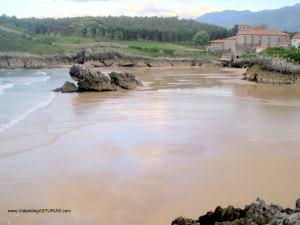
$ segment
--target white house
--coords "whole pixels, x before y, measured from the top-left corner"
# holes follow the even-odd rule
[[[300,48],[300,33],[296,34],[296,35],[292,37],[291,42],[292,46],[297,47],[295,48]]]

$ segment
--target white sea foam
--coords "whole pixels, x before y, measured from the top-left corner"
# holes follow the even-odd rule
[[[8,83],[4,84],[0,83],[0,96],[3,95],[5,89],[8,89],[13,87],[14,85],[12,83]]]
[[[46,106],[51,103],[55,96],[56,96],[55,93],[51,93],[51,94],[48,99],[43,102],[42,102],[39,104],[35,105],[31,108],[27,110],[22,114],[17,116],[16,117],[9,120],[6,124],[0,125],[0,132],[2,132],[12,126],[21,121],[25,118],[30,114],[35,111]]]
[[[43,71],[39,71],[33,74],[34,75],[47,75],[47,73]]]
[[[5,77],[1,78],[2,81],[9,82],[16,84],[27,85],[32,83],[45,82],[49,80],[51,78],[48,76],[28,76],[24,77]]]

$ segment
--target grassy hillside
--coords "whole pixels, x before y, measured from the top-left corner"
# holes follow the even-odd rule
[[[52,35],[28,35],[19,31],[12,30],[0,29],[0,52],[24,52],[38,54],[47,54],[51,55],[56,54],[70,54],[75,53],[82,48],[97,51],[109,51],[111,50],[126,54],[135,55],[155,57],[205,57],[214,58],[214,55],[208,55],[204,49],[189,46],[182,44],[152,41],[105,41],[99,42],[92,38],[75,35],[71,36]]]
[[[180,19],[176,17],[163,18],[161,17],[127,17],[123,16],[117,17],[82,17],[54,19],[55,18],[38,19],[34,18],[20,19],[3,15],[0,18],[0,51],[13,51],[43,54],[54,54],[73,53],[82,48],[96,50],[113,50],[128,54],[156,57],[214,57],[208,55],[204,49],[194,47],[190,44],[193,37],[198,31],[205,31],[210,35],[211,39],[226,37],[231,35],[232,30],[212,25],[199,23],[191,20]]]

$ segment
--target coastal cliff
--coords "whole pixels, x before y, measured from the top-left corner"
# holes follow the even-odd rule
[[[248,67],[246,72],[244,75],[244,79],[249,81],[253,81],[258,83],[273,84],[295,84],[299,82],[300,74],[300,65],[296,63],[291,63],[284,59],[276,57],[259,56],[254,59]]]
[[[89,67],[191,67],[200,66],[204,63],[212,63],[211,61],[204,59],[180,58],[152,58],[148,57],[136,56],[124,55],[117,52],[98,52],[86,51],[82,50],[75,55],[59,55],[55,56],[37,55],[30,54],[24,53],[2,53],[0,56],[0,69],[19,69],[24,68],[29,69],[48,68],[52,68],[71,67],[75,63],[79,64],[83,64]]]

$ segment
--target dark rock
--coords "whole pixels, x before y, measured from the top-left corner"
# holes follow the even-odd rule
[[[113,83],[114,83],[118,86],[125,89],[131,90],[135,89],[138,85],[141,85],[141,81],[136,79],[134,75],[127,73],[121,73],[113,72],[109,74],[110,78],[111,78]]]
[[[78,52],[74,57],[74,63],[81,64],[83,64],[86,60],[86,54],[85,50],[82,50]]]
[[[296,210],[300,211],[300,197],[298,200],[297,198],[296,205]]]
[[[206,215],[199,217],[198,222],[202,225],[213,225],[217,222],[233,221],[237,219],[241,219],[241,218],[245,217],[245,211],[241,209],[230,206],[224,209],[219,206],[214,210],[216,211],[212,212],[208,212]]]
[[[78,88],[83,91],[116,91],[119,87],[125,89],[132,90],[139,86],[143,86],[141,81],[137,79],[134,75],[126,73],[121,73],[113,72],[108,75],[104,74],[95,68],[89,68],[82,65],[74,65],[70,70],[70,75],[72,79],[78,82]]]
[[[61,89],[61,92],[64,93],[68,93],[77,92],[78,90],[78,88],[75,84],[68,81],[66,82],[65,83]]]
[[[172,225],[197,225],[199,224],[195,221],[191,219],[187,219],[182,217],[180,217],[176,219],[172,222]]]
[[[224,208],[218,206],[213,212],[209,212],[204,215],[199,217],[199,219],[195,221],[190,219],[186,219],[181,217],[173,221],[172,225],[190,224],[211,225],[300,225],[300,212],[298,211],[299,207],[299,200],[297,200],[296,205],[296,210],[288,209],[284,209],[281,207],[273,204],[269,205],[262,200],[258,198],[255,202],[248,205],[243,209],[235,208],[231,206]]]
[[[53,90],[55,92],[61,92],[62,88],[63,87],[60,87]]]
[[[115,91],[118,89],[116,85],[112,82],[112,79],[108,76],[94,69],[90,69],[86,67],[79,65],[74,65],[70,70],[70,74],[72,79],[76,81],[78,81],[78,86],[80,90],[91,91]]]
[[[54,89],[53,91],[56,92],[69,93],[76,92],[78,91],[78,87],[75,84],[68,81],[66,82],[65,82],[63,86],[59,88]]]

